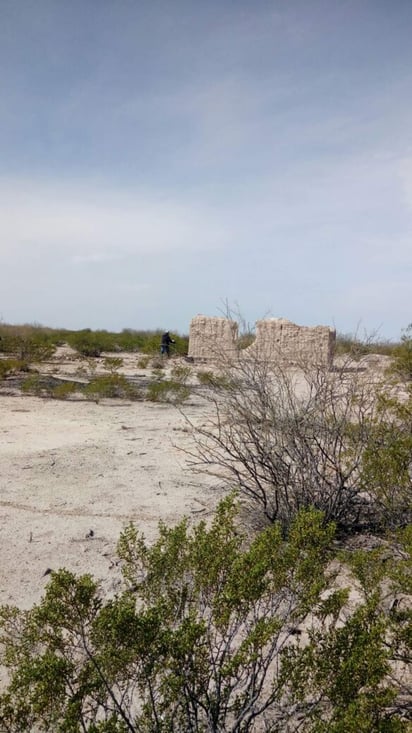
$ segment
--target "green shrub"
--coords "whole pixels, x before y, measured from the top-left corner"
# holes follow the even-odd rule
[[[394,355],[393,363],[391,370],[407,380],[412,380],[412,323],[402,332],[401,343],[396,346],[393,351],[393,357]]]
[[[215,389],[229,389],[231,382],[227,375],[220,375],[216,374],[211,371],[199,371],[196,375],[199,383],[205,386],[211,387]]]
[[[115,374],[96,376],[89,384],[84,387],[83,392],[86,396],[94,399],[103,398],[121,398],[138,399],[139,395],[135,387],[132,386],[123,375]]]
[[[12,335],[8,330],[5,331],[3,326],[0,330],[1,339],[0,337],[0,352],[4,354],[15,354],[16,350],[16,344],[15,339]]]
[[[148,365],[149,367],[150,360],[150,356],[148,355],[144,355],[146,356],[141,356],[138,360],[137,365],[139,369],[147,369]]]
[[[38,395],[45,393],[45,388],[44,381],[39,374],[32,374],[23,381],[21,385],[21,389],[24,393],[28,393]]]
[[[65,399],[71,396],[76,392],[79,391],[79,385],[74,382],[64,382],[58,385],[53,388],[52,392],[52,396],[56,399]]]
[[[123,365],[123,359],[119,357],[108,357],[104,359],[104,368],[108,370],[111,374],[115,374]]]
[[[89,329],[85,329],[81,331],[71,333],[68,337],[68,344],[83,356],[96,358],[100,356],[103,351],[112,351],[115,345],[115,341],[112,334],[105,331],[92,331]]]
[[[374,338],[367,337],[363,340],[356,334],[350,334],[338,333],[336,337],[335,352],[336,356],[348,354],[356,359],[369,354],[379,354],[388,356],[392,356],[397,345],[389,341],[380,341]]]
[[[396,527],[412,520],[412,388],[410,385],[406,396],[399,400],[384,393],[380,395],[375,417],[370,421],[367,440],[360,464],[359,483],[364,492],[371,497],[378,518],[384,527]]]
[[[150,733],[282,732],[323,733],[408,733],[410,710],[408,686],[411,659],[410,608],[385,611],[391,598],[410,593],[411,558],[409,549],[400,541],[397,552],[353,551],[339,558],[351,572],[358,599],[348,603],[350,589],[335,582],[334,525],[325,526],[322,514],[313,510],[299,511],[286,540],[276,523],[251,538],[240,526],[237,506],[231,496],[220,503],[211,522],[190,523],[186,518],[173,527],[160,523],[152,546],[132,523],[123,530],[117,548],[123,571],[123,581],[115,597],[103,598],[97,581],[89,575],[76,576],[64,568],[51,573],[42,600],[28,611],[11,606],[0,607],[0,663],[6,667],[0,698],[0,730],[9,733],[64,733],[123,733],[135,731]]]
[[[237,346],[239,350],[242,350],[247,348],[253,344],[255,340],[256,336],[253,332],[245,332],[240,335],[237,341]]]
[[[0,359],[0,379],[4,379],[7,376],[17,371],[20,371],[23,365],[22,362],[16,359]]]
[[[191,392],[190,388],[178,381],[165,379],[166,380],[159,379],[148,384],[146,396],[147,400],[154,402],[161,402],[166,403],[181,404],[189,398]]]
[[[198,380],[200,384],[207,386],[211,384],[213,384],[214,376],[213,372],[209,371],[198,371],[196,374]]]
[[[171,347],[174,353],[178,355],[183,356],[187,355],[188,351],[189,341],[189,337],[185,335],[180,335],[173,332],[173,337],[176,343]]]
[[[185,366],[177,364],[172,367],[171,371],[171,375],[174,380],[182,384],[186,383],[191,374],[191,370],[190,367]]]
[[[30,357],[30,361],[36,361],[41,355],[40,345],[48,347],[49,351],[45,350],[46,358],[50,355],[57,345],[67,343],[82,355],[94,357],[100,356],[102,352],[116,352],[120,351],[133,352],[139,351],[149,355],[159,353],[162,331],[158,329],[153,331],[126,329],[119,333],[100,330],[83,329],[79,331],[73,331],[62,329],[53,329],[36,325],[26,325],[16,326],[2,323],[0,327],[0,352],[16,354],[20,350],[27,350],[27,343],[31,344],[30,348],[38,351],[35,359]],[[177,354],[186,354],[188,350],[188,336],[184,335],[174,334],[173,352]],[[24,358],[28,357],[24,353]]]
[[[28,366],[33,363],[36,363],[48,360],[53,354],[55,350],[55,345],[42,338],[41,335],[21,332],[14,333],[10,332],[0,341],[0,345],[3,353],[13,354],[17,360]]]

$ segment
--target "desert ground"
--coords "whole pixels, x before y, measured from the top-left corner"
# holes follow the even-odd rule
[[[0,386],[0,604],[12,604],[26,610],[41,600],[52,571],[64,567],[78,574],[89,573],[100,582],[103,595],[112,596],[120,589],[122,578],[116,547],[122,529],[132,520],[149,541],[156,537],[159,520],[173,525],[185,516],[194,521],[211,517],[224,489],[214,479],[194,471],[187,452],[191,445],[191,432],[188,421],[201,425],[208,417],[207,407],[199,394],[195,365],[190,378],[197,386],[181,411],[171,404],[103,398],[98,402],[80,397],[63,400],[23,394],[14,382],[6,379]],[[88,364],[80,363],[78,356],[66,347],[58,350],[51,361],[39,367],[42,373],[58,379],[66,379],[83,373]],[[123,360],[121,371],[135,383],[153,378],[153,369],[139,367],[137,355],[119,354]],[[387,364],[386,359],[368,357],[355,367],[364,371],[367,379],[373,379]],[[343,567],[335,581],[346,588],[352,582]],[[359,599],[357,589],[352,586],[348,603],[355,608]],[[358,537],[355,546],[368,546],[369,537]],[[409,671],[401,669],[400,674],[407,688]],[[177,360],[171,359],[165,371],[169,373]],[[104,367],[102,358],[98,363],[97,372]],[[0,668],[0,686],[4,682]]]
[[[26,609],[41,599],[51,571],[64,567],[78,574],[90,573],[99,580],[104,594],[115,594],[121,583],[121,571],[116,553],[116,545],[123,528],[132,520],[149,541],[155,538],[159,520],[173,525],[185,515],[194,520],[210,517],[222,493],[216,481],[193,471],[185,449],[191,445],[187,419],[198,425],[207,418],[205,403],[195,389],[183,409],[184,414],[171,404],[104,398],[97,402],[80,398],[61,400],[24,394],[13,382],[5,380],[0,389],[0,604],[13,604]],[[59,379],[78,378],[90,368],[90,362],[79,360],[79,356],[67,347],[60,347],[49,362],[38,365],[41,373]],[[124,361],[120,371],[136,384],[153,377],[153,368],[141,369],[138,354],[115,354]],[[371,373],[385,366],[385,358],[369,357],[358,367]],[[104,358],[95,361],[98,373],[104,369]],[[170,359],[165,374],[180,360]],[[192,382],[198,384],[195,365],[192,369]]]
[[[123,528],[132,520],[149,540],[155,537],[159,520],[174,524],[185,515],[197,519],[211,514],[220,494],[209,480],[191,471],[184,450],[190,438],[185,418],[173,405],[115,399],[102,399],[98,403],[81,399],[61,400],[25,395],[6,382],[0,393],[0,602],[28,608],[41,599],[51,570],[64,567],[79,574],[90,573],[101,581],[102,592],[114,594],[122,581],[116,553],[116,543]],[[68,349],[60,349],[52,361],[41,366],[42,372],[63,378],[79,372],[79,359]],[[124,361],[121,371],[138,382],[151,374],[137,367],[137,355],[120,354]],[[202,420],[203,410],[202,401],[194,395],[185,405],[185,414],[192,420]]]

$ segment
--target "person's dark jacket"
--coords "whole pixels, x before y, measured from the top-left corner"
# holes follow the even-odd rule
[[[175,343],[173,339],[170,336],[169,332],[165,332],[162,336],[161,342],[162,346],[168,346],[173,343]]]

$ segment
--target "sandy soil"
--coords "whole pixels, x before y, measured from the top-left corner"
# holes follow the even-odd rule
[[[26,609],[41,599],[51,569],[65,567],[77,573],[89,572],[101,581],[103,592],[112,594],[119,588],[121,575],[116,553],[116,544],[122,529],[132,520],[149,540],[155,538],[159,519],[175,524],[184,515],[195,518],[210,516],[221,495],[210,479],[193,473],[189,468],[184,448],[189,444],[190,436],[185,419],[173,405],[105,399],[97,403],[80,399],[64,401],[24,395],[18,390],[2,385],[0,396],[0,603],[11,603]],[[75,353],[64,347],[57,351],[51,362],[41,365],[41,372],[59,378],[84,378],[91,364],[80,361]],[[150,367],[142,370],[138,355],[116,354],[124,359],[121,371],[136,383],[153,376]],[[205,419],[205,404],[195,394],[184,407],[185,414],[195,423]],[[104,367],[104,360],[92,360],[99,373]],[[170,360],[169,369],[176,361]]]
[[[105,399],[97,403],[86,401],[60,401],[22,395],[13,389],[9,394],[0,394],[0,603],[12,603],[26,609],[41,599],[51,569],[65,567],[77,573],[89,572],[101,581],[104,592],[112,594],[120,586],[120,571],[116,555],[116,544],[121,531],[131,519],[150,540],[155,537],[159,518],[173,524],[186,514],[197,519],[211,513],[219,497],[208,481],[190,471],[183,450],[189,439],[185,420],[173,405]],[[79,364],[70,355],[61,354],[46,368],[49,373],[66,375],[78,370]],[[192,420],[202,419],[202,403],[194,397],[184,410]],[[143,372],[136,367],[137,357],[125,357],[124,373],[141,378]]]

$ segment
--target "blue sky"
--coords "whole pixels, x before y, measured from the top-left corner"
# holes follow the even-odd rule
[[[249,323],[266,315],[288,318],[302,325],[332,324],[341,332],[378,330],[381,337],[395,339],[411,320],[412,243],[412,2],[405,0],[0,0],[0,318],[9,323],[31,323],[70,328],[167,328],[186,333],[195,314],[220,315],[225,302],[238,305]]]

